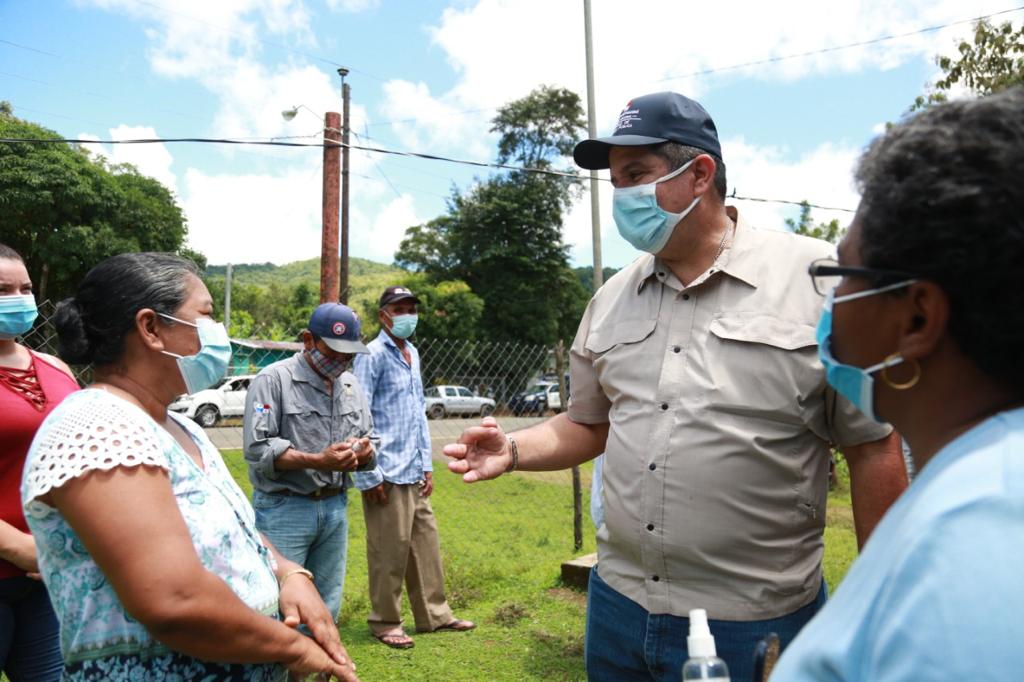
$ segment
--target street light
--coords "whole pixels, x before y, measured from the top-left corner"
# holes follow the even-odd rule
[[[290,121],[294,119],[300,108],[305,109],[311,113],[319,119],[322,117],[304,105],[300,104],[288,109],[281,111],[282,118],[286,121]]]

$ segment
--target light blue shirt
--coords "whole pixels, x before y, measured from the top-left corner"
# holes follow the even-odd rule
[[[934,680],[1015,680],[1024,677],[1024,419],[1024,408],[998,414],[949,443],[920,471],[911,486],[886,514],[831,600],[785,651],[771,678],[772,682],[848,680],[879,682]]]
[[[431,444],[425,412],[425,402],[420,370],[420,359],[416,348],[407,340],[405,345],[411,355],[411,366],[405,362],[395,342],[382,330],[376,339],[368,344],[369,354],[357,355],[353,365],[353,371],[366,394],[369,403],[375,431],[380,437],[375,470],[355,474],[355,485],[361,490],[372,488],[384,481],[396,484],[412,484],[424,479],[424,473],[432,471]]]

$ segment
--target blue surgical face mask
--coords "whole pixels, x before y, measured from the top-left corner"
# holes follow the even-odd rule
[[[196,355],[184,356],[167,351],[160,351],[166,355],[177,358],[178,367],[185,382],[187,393],[192,394],[212,386],[224,376],[231,360],[231,349],[229,336],[223,324],[206,318],[199,318],[193,323],[167,315],[158,313],[162,317],[197,328],[200,345],[200,350]]]
[[[418,315],[414,314],[394,315],[389,315],[392,321],[391,333],[397,338],[406,339],[412,336],[416,328],[418,321]]]
[[[24,334],[30,330],[38,314],[37,306],[33,295],[29,294],[23,295],[12,295],[0,296],[0,339],[11,339]]]
[[[691,160],[676,170],[650,183],[614,189],[613,196],[613,216],[621,236],[637,249],[655,254],[661,251],[667,243],[676,225],[691,212],[699,202],[701,197],[696,197],[682,213],[672,213],[661,208],[657,202],[656,188],[659,183],[665,182],[683,173],[695,160]]]
[[[856,406],[863,414],[876,421],[881,421],[875,412],[873,398],[874,379],[872,375],[880,370],[903,363],[903,358],[897,355],[877,364],[864,368],[842,363],[835,359],[831,351],[830,344],[832,332],[832,311],[835,304],[866,297],[909,286],[915,280],[910,280],[879,288],[857,292],[836,298],[832,289],[826,297],[823,312],[819,320],[816,331],[819,357],[826,371],[827,382],[840,394]]]

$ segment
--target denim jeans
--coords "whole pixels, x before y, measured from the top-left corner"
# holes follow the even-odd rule
[[[689,629],[688,618],[669,615],[652,615],[636,603],[616,591],[601,579],[596,566],[591,573],[589,583],[585,655],[588,677],[591,682],[630,682],[634,681],[679,682],[682,666],[688,657],[686,639]],[[786,646],[825,603],[827,592],[824,581],[817,597],[812,603],[786,616],[760,621],[734,621],[708,620],[715,642],[718,656],[726,661],[732,682],[746,682],[753,678],[753,655],[757,642],[772,631],[779,636],[782,647]]]
[[[256,489],[252,495],[257,527],[285,557],[300,564],[313,573],[315,585],[331,613],[337,619],[341,604],[348,542],[347,491],[332,497],[318,499],[261,492]]]
[[[22,681],[45,682],[59,680],[63,669],[59,638],[59,625],[43,583],[24,577],[0,578],[0,666],[12,682]]]

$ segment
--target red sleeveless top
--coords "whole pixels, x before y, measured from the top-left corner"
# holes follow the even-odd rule
[[[30,383],[33,370],[39,388],[29,392],[38,395],[40,390],[44,400],[39,404],[28,394],[14,390],[6,381],[0,381],[0,518],[23,532],[29,532],[22,511],[20,488],[23,468],[29,447],[40,425],[47,416],[66,396],[79,388],[78,384],[64,372],[30,351],[33,362],[25,373],[16,372],[18,383]],[[0,579],[25,575],[24,571],[0,558]]]

